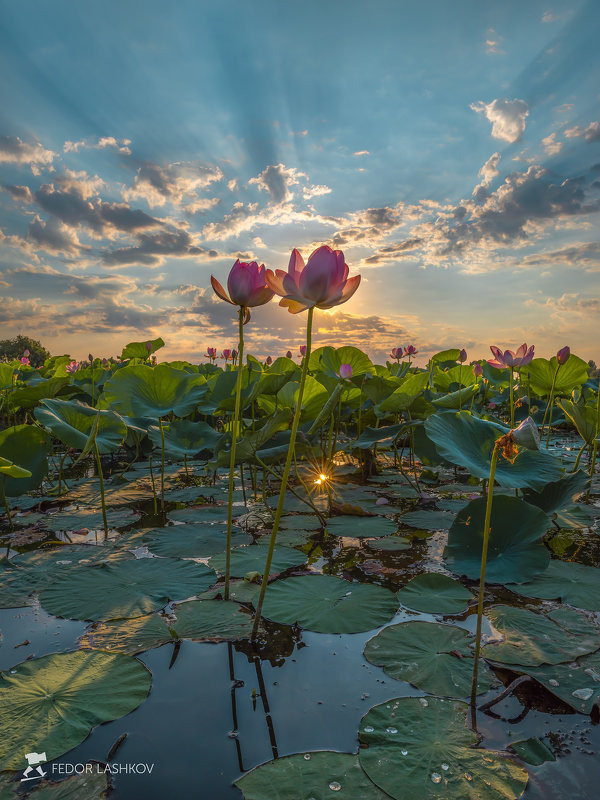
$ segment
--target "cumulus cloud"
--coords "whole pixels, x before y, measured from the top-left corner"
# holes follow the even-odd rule
[[[369,155],[370,153],[370,151],[366,150],[360,150],[353,153],[353,156],[358,156]]]
[[[44,148],[39,142],[32,143],[23,141],[20,137],[0,136],[0,163],[7,163],[23,165],[28,165],[34,175],[39,175],[42,168],[50,168],[54,159],[57,154],[48,149]]]
[[[471,104],[470,108],[477,113],[482,114],[492,123],[492,137],[513,143],[519,140],[525,131],[527,117],[529,113],[529,106],[524,100],[516,99],[498,98],[487,104],[482,101]]]
[[[278,205],[289,202],[293,197],[293,193],[290,187],[298,184],[301,178],[308,179],[307,175],[299,171],[293,167],[287,167],[282,163],[275,165],[269,165],[257,176],[249,180],[247,184],[254,184],[258,186],[259,190],[265,191],[269,194],[271,203]]]
[[[485,163],[480,169],[478,174],[482,181],[473,189],[473,195],[476,200],[484,200],[488,195],[488,188],[494,179],[499,173],[498,167],[501,157],[500,152],[495,152]]]
[[[184,258],[204,256],[210,257],[210,252],[198,246],[195,239],[188,231],[175,228],[169,228],[150,233],[137,233],[137,244],[103,252],[102,260],[109,268],[127,264],[139,264],[152,267],[158,266],[164,262],[165,257],[176,258]]]
[[[219,202],[216,198],[199,198],[198,192],[223,179],[223,174],[220,168],[214,165],[202,165],[190,162],[176,162],[165,166],[146,161],[138,170],[132,187],[123,190],[123,198],[128,201],[135,199],[145,200],[151,208],[164,205],[168,202],[176,206],[182,206],[190,213],[204,210]]]
[[[82,247],[74,230],[57,219],[51,219],[46,222],[36,215],[36,216],[29,225],[27,237],[29,241],[34,242],[38,247],[47,252],[55,254],[75,255],[81,252]]]
[[[547,155],[552,156],[558,154],[562,150],[563,144],[562,142],[556,140],[556,132],[554,132],[546,137],[542,139],[541,143]]]
[[[565,138],[570,138],[585,137],[586,141],[595,142],[600,141],[600,123],[597,121],[592,121],[587,127],[583,128],[581,126],[577,125],[564,131]]]
[[[332,192],[331,188],[325,185],[315,185],[313,186],[307,186],[303,188],[302,193],[303,198],[307,200],[317,196],[328,194]]]
[[[76,142],[66,141],[63,146],[63,152],[77,152],[82,149],[95,149],[100,150],[108,148],[112,148],[125,155],[131,155],[131,150],[128,146],[132,143],[130,139],[117,139],[114,137],[110,136],[108,137],[101,137],[95,141],[89,140],[81,140]]]
[[[13,199],[29,204],[33,201],[33,196],[29,187],[25,185],[6,185],[1,188],[10,193]]]

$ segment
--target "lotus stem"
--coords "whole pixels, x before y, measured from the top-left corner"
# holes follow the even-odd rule
[[[290,468],[295,449],[296,436],[302,411],[302,402],[311,350],[311,337],[314,306],[308,310],[306,338],[306,352],[303,360],[301,378],[297,402],[291,430],[290,441],[283,473],[278,502],[272,529],[267,557],[259,596],[256,606],[256,611],[252,633],[252,639],[256,638],[259,627],[264,599],[268,581],[276,539],[283,510]]]
[[[96,463],[100,484],[101,503],[103,522],[105,537],[108,537],[108,525],[106,511],[104,483],[101,461],[98,446],[96,441],[94,441],[94,447]]]
[[[471,711],[473,727],[476,731],[476,704],[477,686],[481,641],[481,636],[486,568],[492,506],[494,481],[497,462],[501,446],[496,442],[491,458],[484,526],[482,548],[481,566],[478,598],[476,638],[471,693]]]
[[[509,369],[509,385],[510,407],[510,425],[511,429],[514,428],[514,403],[513,370],[511,366]]]
[[[161,437],[161,513],[165,514],[164,513],[165,508],[164,499],[164,482],[165,460],[164,432],[164,426],[163,428],[162,418],[159,417],[159,425]]]
[[[241,395],[243,368],[243,352],[244,346],[243,327],[245,315],[245,308],[239,307],[238,331],[239,335],[237,377],[236,384],[235,405],[232,429],[228,491],[228,504],[226,546],[226,557],[224,599],[229,600],[230,580],[231,549],[233,504],[234,474],[238,427],[238,422],[240,415]]]
[[[542,423],[542,435],[543,437],[544,427],[546,421],[546,417],[549,411],[549,417],[547,434],[546,439],[546,450],[549,445],[549,440],[552,423],[552,410],[554,399],[554,393],[557,376],[561,365],[562,364],[558,363],[555,371],[553,377],[548,404],[545,411]]]
[[[584,442],[578,453],[573,470],[573,472],[576,472],[579,467],[580,460],[582,455],[584,451],[588,445],[588,443],[584,441]]]
[[[10,529],[12,531],[14,530],[14,526],[11,515],[9,507],[5,493],[5,487],[6,475],[2,475],[2,480],[0,486],[0,491],[2,502],[5,507]]]
[[[152,455],[149,458],[149,463],[150,475],[153,493],[153,509],[155,516],[158,512],[157,496],[156,492],[155,481],[152,466]]]
[[[590,471],[590,485],[586,494],[586,502],[589,502],[595,468],[598,444],[598,435],[600,431],[600,386],[599,384],[596,408],[596,421],[594,441]]]

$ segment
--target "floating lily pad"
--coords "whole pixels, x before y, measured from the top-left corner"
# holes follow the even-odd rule
[[[167,514],[168,519],[174,521],[187,523],[226,522],[228,510],[226,505],[208,505],[204,506],[197,506],[173,510]],[[233,506],[233,518],[247,512],[248,509],[242,506],[237,507]]]
[[[143,541],[150,551],[159,556],[169,556],[183,558],[207,558],[225,550],[227,525],[188,524],[152,529],[144,534]],[[240,530],[232,528],[232,547],[248,544],[252,541],[252,537]]]
[[[121,717],[136,708],[147,697],[151,682],[150,673],[142,663],[125,655],[96,652],[77,651],[61,654],[52,654],[41,658],[23,662],[9,672],[0,673],[0,702],[3,712],[0,722],[0,769],[24,769],[24,753],[30,752],[33,742],[37,752],[45,752],[47,760],[52,760],[80,744],[95,725]]]
[[[242,577],[251,572],[264,572],[267,557],[268,545],[266,543],[233,549],[231,555],[231,577]],[[299,566],[305,563],[306,555],[298,550],[289,547],[275,546],[271,567],[271,574],[279,573],[289,568]],[[210,559],[210,566],[223,575],[225,571],[225,553],[221,553]]]
[[[486,581],[490,583],[524,582],[546,569],[551,556],[540,540],[548,528],[549,520],[543,511],[517,498],[503,495],[493,497],[487,560]],[[486,498],[479,498],[470,502],[457,516],[450,529],[444,556],[449,567],[453,571],[474,580],[479,578],[480,574]]]
[[[282,516],[279,528],[289,530],[304,530],[313,532],[321,529],[321,524],[319,519],[315,515],[299,514],[291,516]]]
[[[516,800],[524,792],[528,779],[527,771],[514,761],[494,751],[472,747],[479,741],[477,735],[466,726],[467,703],[439,698],[419,698],[407,697],[388,701],[371,709],[361,720],[359,734],[361,745],[359,756],[361,766],[372,781],[397,800],[479,800]]]
[[[277,545],[289,547],[301,547],[307,543],[316,532],[315,531],[291,530],[279,529],[277,536]],[[268,541],[271,532],[268,532],[263,535],[263,541]]]
[[[370,630],[386,623],[395,613],[398,606],[395,596],[388,590],[375,585],[351,583],[337,577],[325,575],[307,575],[278,581],[269,586],[266,592],[263,608],[263,616],[276,622],[287,624],[297,624],[304,628],[320,633],[354,633]]]
[[[366,643],[364,654],[367,660],[376,665],[383,667],[385,672],[393,678],[406,681],[428,693],[450,697],[464,697],[470,695],[473,666],[472,636],[460,627],[428,622],[412,621],[386,627]],[[478,693],[487,691],[494,682],[493,677],[482,662],[479,669]]]
[[[88,649],[123,653],[134,655],[160,646],[174,639],[169,632],[167,617],[154,613],[132,619],[118,620],[95,624],[80,637],[79,644],[82,649]]]
[[[234,602],[222,600],[192,600],[175,606],[173,612],[176,617],[175,621],[171,623],[171,627],[176,633],[178,638],[215,642],[239,639],[249,637],[253,624],[253,617]]]
[[[449,529],[455,518],[454,514],[446,511],[426,510],[421,510],[404,514],[399,518],[399,522],[414,528],[428,530],[432,531]]]
[[[141,616],[164,607],[169,601],[186,599],[203,591],[216,581],[216,574],[203,564],[175,559],[162,558],[158,559],[146,558],[138,560],[102,563],[73,571],[56,579],[41,592],[40,599],[42,605],[49,613],[66,618],[85,620],[106,620]]]
[[[75,512],[62,512],[46,515],[43,525],[46,529],[54,531],[74,531],[86,528],[90,530],[103,529],[103,517],[101,511],[79,511]],[[108,527],[114,529],[123,528],[133,524],[139,519],[141,515],[129,508],[107,510],[107,517]]]
[[[284,501],[284,511],[289,512],[295,512],[306,513],[311,510],[310,505],[291,494],[286,494]],[[328,501],[327,495],[317,495],[311,498],[312,503],[321,511],[326,509]],[[276,494],[267,498],[266,505],[273,510],[277,508],[280,495]]]
[[[455,580],[445,575],[437,573],[423,573],[410,580],[408,584],[398,592],[397,596],[402,605],[421,612],[442,614],[447,615],[460,613],[465,610],[469,601],[473,599],[472,593]]]
[[[326,520],[326,529],[329,534],[338,536],[354,538],[373,538],[386,536],[394,533],[398,528],[398,524],[390,520],[381,516],[369,517],[343,515]]]
[[[320,751],[288,756],[270,761],[255,768],[237,780],[235,784],[242,792],[245,800],[282,800],[287,797],[296,800],[325,800],[337,796],[346,800],[385,800],[388,796],[377,788],[364,773],[356,755],[346,754],[328,751]]]
[[[510,749],[516,753],[523,762],[535,766],[539,766],[546,762],[556,761],[555,756],[544,743],[543,741],[536,737],[532,737],[528,739],[511,743]]]
[[[583,657],[572,663],[555,665],[545,665],[537,667],[512,667],[514,671],[530,675],[549,691],[569,705],[576,711],[586,714],[590,714],[594,705],[600,705],[600,651]]]
[[[547,569],[526,583],[517,586],[509,585],[510,589],[528,597],[543,599],[560,599],[564,602],[577,607],[594,611],[600,611],[600,571],[595,567],[587,566],[573,562],[565,562],[554,559],[550,561]]]
[[[244,579],[236,579],[230,581],[230,600],[240,603],[254,604],[260,592],[260,582],[248,581]],[[200,600],[217,598],[222,599],[224,595],[224,583],[221,583],[216,586],[202,593],[198,597]]]
[[[545,616],[526,609],[502,605],[497,605],[486,609],[486,615],[493,625],[504,637],[504,641],[497,644],[491,643],[486,645],[482,651],[485,658],[506,664],[515,664],[523,666],[538,666],[544,664],[557,664],[573,660],[583,655],[594,652],[600,648],[600,629],[592,624],[582,615],[570,609],[560,609]]]
[[[365,545],[370,549],[381,551],[397,552],[406,550],[410,548],[412,544],[410,539],[402,536],[397,536],[393,535],[376,539],[368,540]]]

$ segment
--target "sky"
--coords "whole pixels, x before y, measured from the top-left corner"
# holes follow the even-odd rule
[[[420,3],[391,0],[177,0],[104,0],[100,4],[68,0],[0,0],[0,308],[1,338],[22,334],[39,339],[54,354],[118,356],[125,343],[163,336],[161,359],[202,360],[207,347],[230,348],[236,345],[236,310],[213,295],[210,274],[224,283],[236,258],[285,270],[294,246],[306,257],[322,243],[343,251],[351,275],[362,274],[361,286],[349,302],[330,311],[316,311],[314,345],[355,345],[381,364],[392,347],[416,345],[421,360],[446,347],[466,348],[470,359],[489,357],[489,344],[513,349],[525,341],[547,358],[567,343],[581,358],[600,360],[600,4],[595,0],[502,0],[424,0]],[[303,343],[306,314],[292,315],[274,301],[254,311],[245,331],[247,346],[256,357],[279,356]]]

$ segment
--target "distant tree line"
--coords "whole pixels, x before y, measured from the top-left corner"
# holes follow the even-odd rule
[[[19,335],[12,339],[0,340],[0,361],[9,361],[18,360],[24,355],[25,351],[29,351],[28,357],[31,365],[35,368],[43,366],[46,359],[50,357],[50,352],[38,341],[26,336]]]

